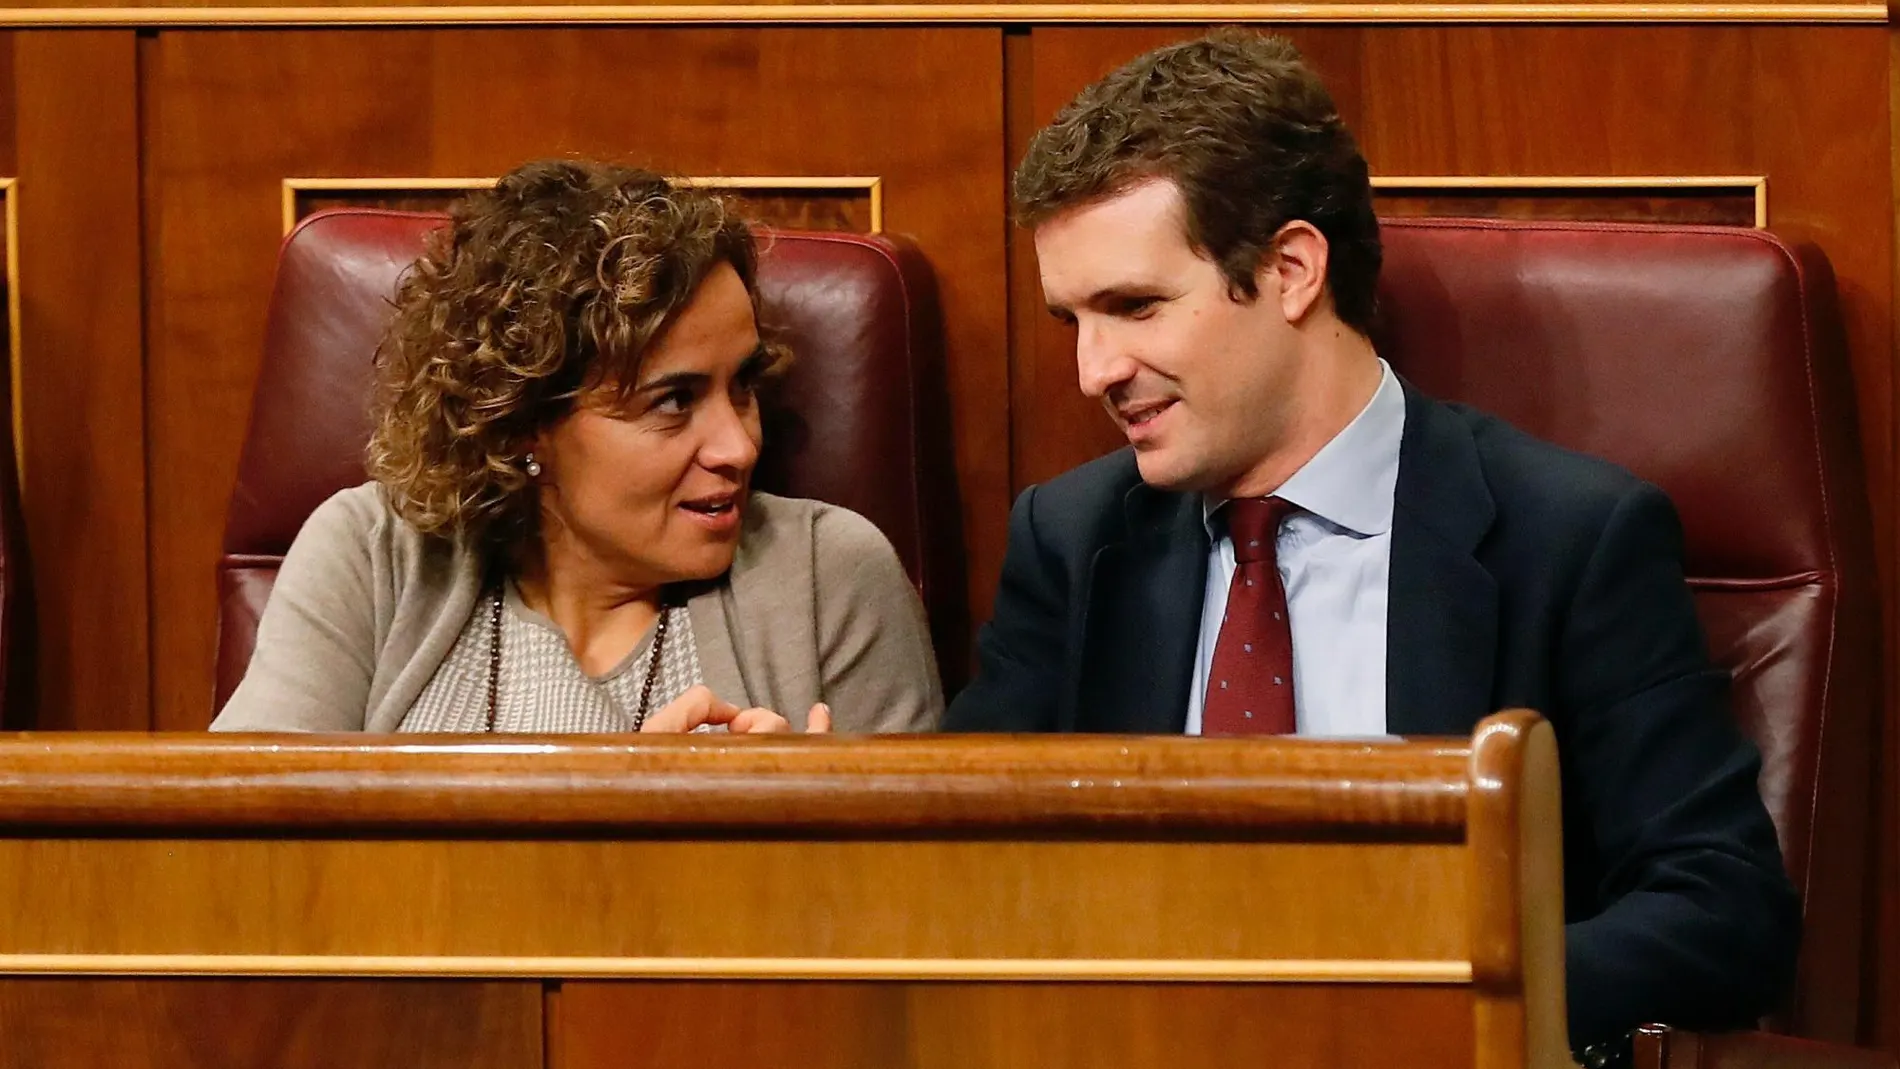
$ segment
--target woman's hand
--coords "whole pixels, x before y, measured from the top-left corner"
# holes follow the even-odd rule
[[[742,709],[718,698],[705,685],[695,685],[656,712],[648,716],[639,729],[641,733],[677,733],[693,731],[705,725],[724,724],[731,733],[779,733],[791,731],[789,722],[774,711],[762,708]],[[828,733],[830,729],[830,709],[823,702],[813,706],[808,716],[807,733]]]

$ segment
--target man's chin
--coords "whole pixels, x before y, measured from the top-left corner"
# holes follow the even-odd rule
[[[1138,470],[1143,482],[1153,489],[1169,492],[1189,492],[1201,490],[1205,481],[1197,467],[1184,461],[1178,454],[1164,449],[1145,450],[1137,448],[1135,453]]]

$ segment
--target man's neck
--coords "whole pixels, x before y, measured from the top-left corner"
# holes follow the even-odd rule
[[[1288,422],[1276,447],[1232,484],[1224,497],[1235,498],[1271,495],[1345,429],[1370,402],[1382,382],[1383,368],[1369,339],[1339,324],[1333,328],[1338,334],[1324,339],[1319,350],[1305,361]]]

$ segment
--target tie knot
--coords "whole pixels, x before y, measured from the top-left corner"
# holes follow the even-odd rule
[[[1228,530],[1235,552],[1236,560],[1243,563],[1275,558],[1275,548],[1279,526],[1287,516],[1299,510],[1298,506],[1277,497],[1234,499],[1226,505]]]

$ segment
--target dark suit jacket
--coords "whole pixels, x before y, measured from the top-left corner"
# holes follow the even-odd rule
[[[1408,386],[1392,536],[1388,598],[1387,725],[1396,734],[1464,735],[1493,710],[1528,706],[1551,720],[1559,744],[1563,782],[1568,985],[1572,1040],[1579,1048],[1652,1020],[1693,1028],[1743,1027],[1770,1010],[1793,974],[1800,910],[1757,786],[1759,754],[1736,728],[1727,706],[1729,676],[1711,663],[1683,572],[1680,522],[1664,493],[1612,465],[1541,442],[1481,413],[1427,399]],[[1184,729],[1209,549],[1198,496],[1153,490],[1141,482],[1132,453],[1124,449],[1025,492],[1016,502],[994,618],[980,633],[980,673],[946,713],[947,730],[1179,733]]]

